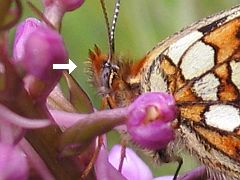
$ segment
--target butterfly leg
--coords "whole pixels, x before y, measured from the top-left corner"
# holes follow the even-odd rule
[[[98,141],[97,146],[88,165],[87,166],[83,171],[81,177],[82,179],[86,179],[94,166],[94,164],[96,161],[102,145],[103,145],[103,138],[102,136],[98,136]]]
[[[178,162],[178,166],[175,172],[173,180],[176,180],[180,170],[183,163],[183,161],[182,157],[178,156],[176,156],[175,158],[175,162],[176,160]]]
[[[121,174],[122,170],[124,159],[126,156],[126,144],[125,140],[122,139],[121,142],[121,153],[119,165],[118,170]]]
[[[177,180],[177,176],[178,176],[180,170],[183,163],[183,161],[182,157],[179,156],[172,153],[170,153],[167,151],[167,147],[166,149],[158,150],[157,154],[158,154],[160,161],[165,163],[174,162],[178,162],[178,166],[176,170],[174,175],[173,180]]]

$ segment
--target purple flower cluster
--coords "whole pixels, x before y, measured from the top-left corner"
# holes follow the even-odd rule
[[[16,20],[20,19],[21,5],[17,4],[16,19],[5,26],[0,26],[0,63],[1,67],[0,78],[6,81],[0,81],[0,96],[0,179],[44,179],[80,179],[83,174],[86,178],[95,177],[99,179],[130,179],[149,180],[154,179],[152,172],[133,150],[124,146],[116,145],[108,152],[105,133],[120,126],[130,135],[132,142],[145,149],[158,150],[167,146],[175,137],[172,121],[176,118],[176,108],[174,98],[166,93],[146,93],[138,97],[133,103],[126,107],[99,111],[93,108],[87,95],[70,75],[64,74],[68,84],[68,89],[71,95],[70,100],[65,98],[58,85],[59,80],[62,75],[62,70],[53,70],[51,65],[66,63],[68,59],[68,53],[65,47],[63,39],[58,30],[65,12],[75,10],[83,4],[84,0],[43,0],[44,12],[39,14],[42,19],[28,18],[17,24],[12,56],[8,55],[8,42],[6,37],[9,29],[16,26]],[[7,3],[15,3],[11,0],[5,0],[2,5],[6,5],[5,12],[12,12]],[[7,19],[8,13],[0,13],[0,19]],[[84,114],[76,100],[85,106]]]

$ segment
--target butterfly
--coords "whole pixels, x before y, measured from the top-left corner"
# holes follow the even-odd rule
[[[108,104],[111,108],[128,105],[138,96],[146,92],[153,92],[160,91],[167,92],[173,95],[175,99],[179,113],[176,120],[180,126],[176,129],[178,143],[172,143],[169,148],[163,151],[159,151],[159,156],[163,161],[178,160],[177,156],[170,155],[172,150],[180,147],[175,147],[175,144],[180,144],[194,155],[207,167],[209,177],[216,179],[240,179],[240,6],[236,6],[231,9],[203,19],[195,23],[161,42],[144,56],[137,64],[116,55],[114,51],[114,35],[116,23],[119,11],[120,0],[116,0],[115,9],[111,28],[109,24],[104,1],[100,0],[104,14],[108,31],[109,51],[107,55],[102,53],[100,49],[95,45],[94,51],[89,52],[94,82]]]

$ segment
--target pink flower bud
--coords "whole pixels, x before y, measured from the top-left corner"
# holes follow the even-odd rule
[[[53,70],[52,66],[56,63],[57,64],[67,63],[68,55],[66,49],[65,49],[63,40],[59,33],[53,30],[48,27],[42,25],[37,28],[30,34],[28,36],[26,40],[24,46],[25,52],[23,56],[23,65],[28,73],[32,75],[41,80],[52,81],[55,79],[59,79],[61,72],[62,71],[57,70]]]
[[[38,98],[42,99],[46,98],[58,81],[61,75],[62,70],[53,70],[53,64],[62,64],[67,62],[68,56],[67,52],[65,48],[63,40],[59,33],[37,20],[33,18],[28,18],[18,26],[16,33],[14,45],[13,55],[17,64],[21,66],[26,74],[24,78],[25,87],[34,98]]]
[[[43,3],[45,7],[54,6],[59,6],[65,11],[72,11],[76,9],[81,6],[84,2],[84,0],[43,0]]]
[[[146,93],[137,98],[128,108],[128,118],[127,125],[128,131],[131,136],[133,141],[144,148],[153,149],[160,149],[165,147],[170,141],[174,139],[174,130],[171,125],[171,121],[175,119],[176,113],[176,108],[174,99],[170,94],[155,92],[157,93]]]
[[[25,86],[26,88],[33,98],[38,99],[38,101],[44,101],[48,95],[55,86],[61,76],[62,70],[57,70],[53,69],[53,64],[63,64],[67,62],[68,56],[66,49],[65,49],[63,40],[59,33],[53,30],[46,26],[42,25],[37,28],[30,34],[29,34],[24,46],[25,52],[23,57],[22,64],[27,74],[25,78]]]
[[[17,180],[21,179],[22,180],[26,180],[28,177],[28,166],[26,158],[24,153],[18,149],[14,146],[7,144],[0,143],[0,179],[13,180]]]
[[[49,21],[56,29],[60,29],[61,24],[62,20],[63,17],[66,11],[72,11],[76,9],[82,5],[84,1],[85,0],[42,0],[44,7],[44,14],[45,16]]]
[[[28,35],[34,31],[41,23],[40,21],[34,18],[27,18],[27,19],[18,25],[16,31],[14,43],[13,50],[13,55],[15,62],[17,62],[21,61],[25,50],[24,46],[25,42],[28,37]]]

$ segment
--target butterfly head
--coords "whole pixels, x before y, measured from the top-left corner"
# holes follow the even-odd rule
[[[113,89],[113,85],[116,80],[119,79],[119,69],[120,69],[118,61],[112,58],[110,62],[109,59],[108,55],[106,55],[102,54],[100,49],[95,45],[93,52],[91,49],[89,52],[89,57],[91,64],[91,68],[93,72],[93,77],[94,83],[99,89],[99,93],[105,95],[110,93]],[[112,62],[115,61],[116,63]]]
[[[128,60],[118,56],[113,55],[111,61],[109,61],[109,56],[102,53],[100,49],[95,45],[94,49],[89,51],[89,58],[91,63],[92,79],[94,84],[98,89],[99,94],[100,94],[104,97],[108,97],[108,99],[110,98],[114,105],[111,106],[111,107],[128,104],[128,102],[125,103],[126,100],[130,100],[134,98],[137,93],[138,89],[138,85],[130,83],[129,80],[131,76],[130,72],[132,71],[132,63]]]
[[[103,54],[97,45],[95,45],[94,49],[89,51],[89,58],[91,63],[91,67],[93,79],[94,84],[98,87],[98,90],[101,95],[110,97],[114,102],[116,98],[115,98],[118,91],[123,91],[125,90],[127,86],[126,82],[127,82],[126,78],[127,73],[125,72],[130,68],[129,63],[124,63],[127,65],[123,65],[121,58],[116,56],[115,53],[114,39],[115,29],[119,11],[120,5],[120,0],[117,0],[115,4],[115,8],[112,22],[111,27],[109,23],[105,5],[104,0],[100,0],[106,24],[108,35],[108,37],[109,51],[107,55]]]

